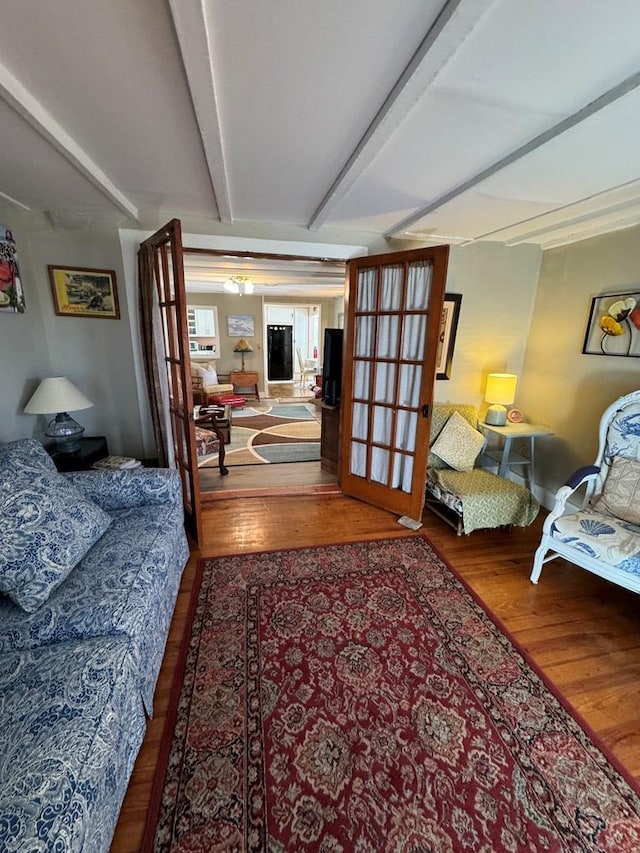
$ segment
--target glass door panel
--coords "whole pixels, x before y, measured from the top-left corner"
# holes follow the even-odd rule
[[[354,260],[349,265],[350,270],[347,307],[347,329],[343,397],[343,436],[348,458],[342,461],[342,491],[386,507],[421,517],[426,469],[427,449],[436,355],[449,247],[436,248]]]

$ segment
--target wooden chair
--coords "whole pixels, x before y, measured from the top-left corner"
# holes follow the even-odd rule
[[[196,453],[199,458],[218,453],[218,465],[221,476],[228,475],[229,469],[224,465],[225,455],[225,443],[230,440],[230,417],[223,407],[201,411],[195,421]]]
[[[640,390],[618,398],[602,415],[599,430],[599,449],[594,464],[577,470],[556,493],[554,506],[544,523],[541,541],[534,558],[531,581],[537,584],[544,564],[559,557],[634,592],[640,591]],[[566,506],[579,488],[587,485],[581,505]]]
[[[296,351],[300,374],[300,388],[303,389],[306,383],[307,377],[315,377],[317,373],[317,364],[315,359],[313,360],[310,359],[306,360],[303,357],[301,349],[297,346]]]

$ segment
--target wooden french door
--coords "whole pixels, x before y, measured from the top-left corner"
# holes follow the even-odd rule
[[[200,496],[193,414],[193,398],[190,374],[185,284],[184,277],[181,225],[179,220],[174,219],[140,245],[153,249],[153,281],[157,293],[162,345],[159,349],[158,370],[163,372],[161,381],[166,393],[166,406],[170,427],[168,440],[172,442],[173,460],[181,476],[186,528],[197,543],[202,542],[202,524],[200,508]],[[160,389],[155,389],[155,393],[160,393]]]
[[[342,422],[340,482],[343,493],[418,521],[422,515],[425,493],[429,434],[433,401],[435,370],[449,251],[448,245],[430,248],[359,258],[349,261],[346,297],[346,333],[341,401]]]

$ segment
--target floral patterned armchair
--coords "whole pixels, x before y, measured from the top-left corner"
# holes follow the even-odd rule
[[[542,538],[535,555],[531,581],[537,584],[544,564],[560,556],[576,565],[632,591],[640,593],[640,390],[618,398],[602,415],[599,431],[599,449],[594,464],[580,469],[556,492],[554,508],[544,522]],[[580,509],[567,507],[567,503],[577,490],[586,483],[586,490]]]

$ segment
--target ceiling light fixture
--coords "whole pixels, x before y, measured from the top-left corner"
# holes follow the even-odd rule
[[[239,275],[228,277],[223,284],[224,291],[234,294],[243,294],[250,295],[254,293],[254,282],[247,276]]]

